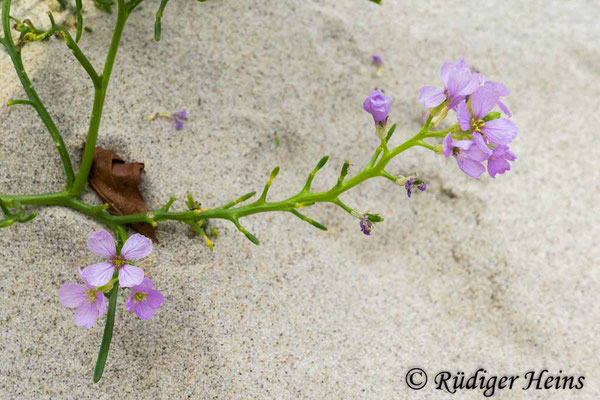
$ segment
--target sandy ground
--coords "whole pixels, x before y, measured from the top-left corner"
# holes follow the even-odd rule
[[[226,222],[215,223],[221,232],[213,253],[179,223],[162,224],[154,264],[148,271],[167,299],[154,320],[143,322],[125,312],[122,293],[111,352],[103,381],[95,386],[91,378],[103,324],[88,331],[73,326],[71,311],[62,307],[56,298],[59,284],[76,279],[76,268],[98,260],[86,248],[87,235],[101,226],[72,210],[45,207],[34,222],[2,230],[0,238],[0,398],[5,399],[180,399],[483,399],[480,390],[449,394],[434,390],[431,379],[440,370],[473,372],[480,366],[496,376],[545,369],[555,374],[586,376],[582,391],[504,389],[495,399],[597,399],[600,395],[599,374],[600,284],[600,138],[597,127],[600,92],[600,7],[596,1],[411,2],[387,0],[382,8],[363,0],[212,1],[172,1],[165,14],[161,44],[152,42],[154,1],[131,16],[111,84],[99,141],[128,159],[147,163],[144,189],[151,206],[161,206],[172,194],[194,193],[207,206],[216,206],[250,190],[260,189],[271,167],[281,164],[282,172],[272,188],[273,199],[297,192],[308,172],[324,153],[332,159],[316,182],[317,189],[331,186],[345,157],[360,167],[376,147],[370,117],[360,109],[363,98],[376,86],[394,98],[392,117],[399,125],[397,141],[419,130],[424,111],[416,99],[419,86],[440,83],[438,68],[445,61],[463,57],[490,78],[504,82],[514,91],[509,99],[520,133],[513,147],[519,159],[507,176],[469,180],[454,163],[417,148],[393,162],[392,173],[417,172],[430,183],[430,189],[408,200],[403,190],[385,181],[368,182],[344,198],[359,209],[379,212],[387,218],[369,238],[360,233],[357,221],[331,206],[316,206],[308,213],[331,228],[326,234],[288,215],[261,215],[248,218],[245,225],[263,241],[256,248]],[[58,157],[38,118],[26,107],[0,108],[0,193],[32,193],[59,189],[63,179]],[[72,155],[78,160],[91,106],[91,84],[64,45],[54,40],[26,47],[26,65],[39,92],[54,115]],[[85,35],[82,46],[96,65],[102,64],[114,19],[88,8],[87,23],[94,31]],[[0,53],[0,103],[23,96],[7,56]],[[166,121],[146,122],[148,113],[188,108],[191,120],[180,133]],[[420,391],[409,390],[403,377],[411,367],[421,367],[430,374],[430,383]],[[13,14],[41,21],[49,4],[23,1]],[[369,62],[373,52],[382,54],[387,68],[378,78]],[[91,191],[85,199],[98,201]]]

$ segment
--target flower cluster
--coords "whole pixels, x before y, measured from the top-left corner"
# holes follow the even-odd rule
[[[107,260],[79,270],[79,275],[85,286],[74,283],[64,283],[59,289],[59,300],[65,307],[76,308],[74,319],[77,326],[82,326],[89,329],[94,325],[97,319],[106,313],[108,303],[105,294],[109,292],[117,282],[124,288],[131,288],[131,293],[124,307],[130,312],[135,311],[139,318],[144,319],[152,318],[155,310],[161,307],[164,299],[161,293],[153,288],[153,283],[151,279],[144,276],[144,270],[134,265],[134,261],[147,257],[151,253],[153,248],[151,240],[144,236],[139,234],[132,235],[118,252],[115,242],[110,233],[104,230],[100,230],[91,234],[88,240],[88,249]]]
[[[437,118],[435,126],[445,118],[449,109],[456,112],[458,123],[444,139],[441,153],[446,157],[454,156],[460,169],[472,178],[480,178],[486,169],[482,163],[487,161],[487,172],[493,178],[498,174],[502,174],[511,169],[509,161],[516,161],[516,156],[510,151],[509,144],[517,137],[517,126],[509,119],[512,115],[508,107],[500,98],[510,95],[510,90],[502,83],[489,81],[481,74],[470,70],[463,59],[456,63],[446,62],[441,69],[441,75],[444,87],[423,86],[419,91],[419,101],[429,109],[429,115]],[[501,113],[492,111],[497,106],[509,118],[501,118]]]

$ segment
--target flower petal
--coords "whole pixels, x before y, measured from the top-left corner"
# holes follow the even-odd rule
[[[448,82],[446,87],[448,91],[448,97],[452,98],[457,95],[459,95],[464,88],[468,85],[471,79],[471,72],[466,68],[456,67],[450,70],[448,77]]]
[[[91,265],[84,268],[82,275],[87,283],[96,287],[102,286],[110,281],[114,272],[114,265],[109,262],[103,262],[97,264]]]
[[[485,78],[479,73],[472,73],[471,76],[470,80],[466,86],[459,92],[459,95],[468,96],[466,95],[471,95],[478,87],[482,85],[485,80]]]
[[[494,107],[498,102],[500,96],[492,85],[483,85],[475,90],[472,96],[472,102],[471,107],[473,114],[476,118],[481,119],[487,115]]]
[[[490,158],[488,161],[487,167],[489,175],[493,178],[495,178],[496,174],[502,174],[505,172],[510,170],[510,165],[508,161],[503,158]]]
[[[96,306],[92,303],[84,303],[76,309],[74,316],[75,325],[89,329],[95,324],[98,315],[98,311]]]
[[[108,304],[108,300],[102,292],[97,292],[96,295],[96,299],[94,303],[96,306],[98,314],[99,317],[104,315],[107,311]]]
[[[501,109],[503,113],[509,117],[512,117],[512,114],[510,110],[506,104],[503,101],[499,100],[498,103],[499,108]]]
[[[140,234],[135,234],[130,237],[126,241],[121,250],[121,257],[123,260],[130,261],[137,260],[143,258],[147,256],[151,253],[153,248],[152,241],[148,238]]]
[[[457,118],[460,126],[463,131],[469,131],[471,128],[471,115],[465,102],[459,104],[456,111],[457,113]]]
[[[108,231],[104,230],[99,230],[91,234],[88,239],[88,247],[91,251],[104,258],[108,260],[113,260],[116,256],[116,249],[115,242],[112,236]]]
[[[443,89],[432,86],[424,86],[419,89],[419,100],[425,107],[429,108],[433,108],[439,105],[446,100],[446,96]]]
[[[85,302],[86,298],[86,289],[82,286],[78,284],[74,283],[66,283],[61,285],[59,289],[59,295],[58,293],[59,300],[65,307],[74,308],[78,307]]]
[[[135,302],[134,307],[135,311],[137,315],[140,319],[149,319],[153,317],[154,315],[154,308],[153,310],[147,302],[148,301],[143,301],[139,302]]]
[[[443,141],[443,153],[446,158],[450,157],[451,154],[452,156],[453,150],[453,141],[451,133],[448,133],[445,137]]]
[[[485,167],[479,162],[466,157],[457,157],[457,162],[460,169],[465,173],[470,176],[474,178],[479,178],[485,171]]]
[[[164,302],[164,298],[161,292],[157,290],[151,290],[147,293],[147,297],[145,301],[149,306],[155,310],[161,307]]]
[[[490,143],[494,145],[507,145],[515,139],[517,135],[517,128],[515,124],[511,121],[507,119],[494,119],[496,120],[487,121],[481,130]]]
[[[130,287],[141,284],[143,280],[144,276],[144,271],[138,267],[126,264],[119,269],[118,278],[119,276],[119,283],[121,287]]]
[[[125,307],[128,312],[132,312],[135,310],[133,309],[134,303],[134,296],[135,295],[131,294],[126,301],[125,306]]]
[[[492,151],[487,145],[480,134],[474,131],[473,136],[473,145],[469,147],[470,148],[462,153],[466,154],[470,158],[479,161],[484,161],[488,159],[492,155]]]

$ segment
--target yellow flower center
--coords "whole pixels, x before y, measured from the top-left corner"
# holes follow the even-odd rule
[[[134,300],[138,302],[141,301],[145,300],[147,298],[147,294],[145,293],[139,292],[134,294]]]
[[[485,124],[486,123],[482,120],[472,118],[471,123],[471,127],[474,131],[479,132],[481,132],[481,130]]]
[[[97,294],[96,290],[92,289],[86,290],[85,294],[89,297],[90,301],[90,302],[94,302],[96,299],[96,294]]]
[[[117,269],[121,267],[125,264],[125,262],[121,257],[117,257],[112,261],[114,265]]]

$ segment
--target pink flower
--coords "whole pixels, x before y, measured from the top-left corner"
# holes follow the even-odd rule
[[[513,122],[506,118],[496,119],[485,121],[484,119],[489,112],[499,103],[501,95],[498,91],[500,86],[493,84],[486,84],[476,89],[471,98],[471,111],[465,102],[460,103],[457,108],[457,116],[460,126],[463,131],[473,132],[474,137],[478,135],[483,135],[487,142],[495,146],[507,145],[514,140],[517,135],[517,127]]]
[[[143,270],[127,262],[138,260],[149,255],[153,248],[152,243],[150,239],[140,234],[134,234],[126,241],[118,256],[116,249],[115,242],[109,232],[105,230],[100,230],[91,234],[88,240],[88,248],[93,252],[105,258],[108,261],[88,266],[83,271],[83,275],[89,283],[96,286],[100,286],[104,285],[110,281],[116,268],[118,272],[119,283],[121,287],[131,287],[142,283],[144,276]]]
[[[154,312],[162,306],[164,299],[160,291],[153,289],[153,281],[149,278],[145,277],[142,283],[131,288],[131,294],[127,300],[125,306],[128,312],[135,312],[140,319],[149,319],[154,316]]]
[[[457,63],[445,62],[441,69],[441,75],[444,87],[424,86],[419,89],[419,101],[428,108],[434,108],[445,102],[449,109],[453,109],[468,96],[472,94],[483,82],[483,77],[478,73],[472,73],[464,60],[460,59]]]
[[[488,162],[487,166],[489,175],[493,178],[498,174],[502,174],[507,171],[511,169],[509,161],[516,161],[516,156],[510,150],[508,146],[500,146],[493,150]]]
[[[468,175],[474,178],[479,178],[485,172],[485,168],[481,162],[488,160],[492,152],[480,136],[474,135],[474,140],[454,140],[449,132],[443,142],[443,153],[446,158],[453,156],[456,160],[460,169]]]
[[[95,286],[89,284],[82,274],[80,269],[80,277],[84,282],[86,286],[75,283],[64,283],[59,289],[59,300],[65,307],[76,308],[74,316],[75,325],[84,327],[89,330],[95,324],[97,319],[106,313],[108,304],[107,300],[103,293],[97,290]]]

